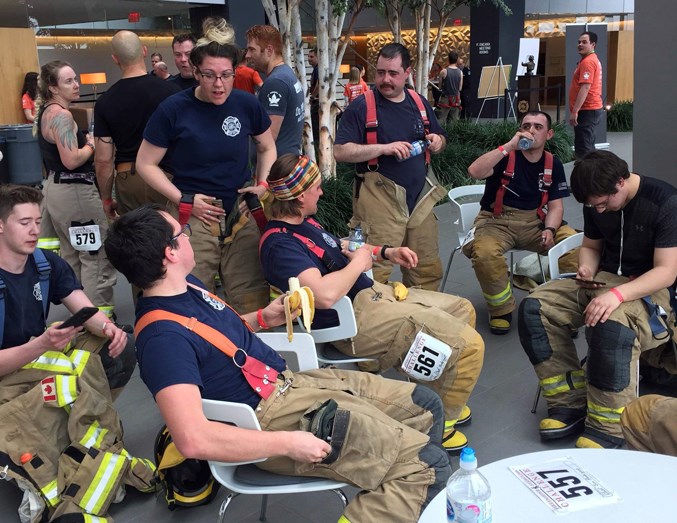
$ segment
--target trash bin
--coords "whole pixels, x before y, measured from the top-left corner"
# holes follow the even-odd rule
[[[4,136],[0,136],[0,184],[5,184],[9,183],[9,164],[7,156],[7,150],[6,141]]]
[[[42,183],[42,159],[37,137],[32,136],[32,124],[23,124],[21,125],[6,125],[0,126],[0,139],[4,139],[6,143],[6,153],[2,163],[7,162],[8,173],[8,183],[34,185]]]

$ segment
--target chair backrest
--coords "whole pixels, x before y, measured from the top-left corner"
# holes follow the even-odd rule
[[[258,335],[266,344],[278,352],[285,358],[290,369],[294,371],[300,371],[316,369],[319,367],[315,345],[315,341],[311,335],[306,333],[295,333],[292,342],[289,342],[286,332],[265,332]],[[285,353],[291,353],[292,356],[285,356]]]
[[[452,188],[448,193],[448,197],[453,208],[455,207],[459,215],[459,220],[454,222],[457,227],[457,232],[460,239],[464,238],[471,226],[480,210],[480,200],[484,193],[484,185],[468,185]]]
[[[349,297],[344,296],[334,304],[331,308],[337,311],[339,323],[337,326],[320,329],[312,329],[310,334],[314,340],[316,344],[331,342],[339,340],[353,338],[357,333],[357,326],[352,303]]]
[[[565,239],[554,246],[548,251],[549,274],[551,279],[555,279],[560,277],[558,261],[564,254],[578,247],[582,244],[584,233],[580,232]]]

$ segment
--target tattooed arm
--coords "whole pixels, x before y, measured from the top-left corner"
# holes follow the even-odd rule
[[[78,149],[77,132],[77,127],[70,112],[66,110],[59,110],[53,117],[48,125],[48,140],[56,144],[62,162],[67,169],[76,169],[92,158],[94,151],[93,137],[88,136],[86,145]]]

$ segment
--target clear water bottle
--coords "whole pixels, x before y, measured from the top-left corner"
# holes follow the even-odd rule
[[[462,523],[492,523],[491,491],[488,481],[477,469],[477,460],[473,449],[468,447],[462,450],[460,458],[460,468],[449,478],[446,489],[447,499],[447,521]]]
[[[521,150],[529,150],[533,143],[533,140],[524,136],[519,139],[518,145]]]
[[[93,141],[94,138],[94,120],[92,116],[92,119],[90,123],[89,122],[88,133]]]
[[[419,155],[423,153],[426,149],[429,146],[430,142],[426,140],[418,140],[411,143],[412,149],[408,158],[397,159],[398,162],[405,161],[411,158]]]
[[[348,250],[353,252],[360,248],[361,246],[365,244],[365,240],[360,224],[353,229],[351,231],[350,235],[348,239]]]

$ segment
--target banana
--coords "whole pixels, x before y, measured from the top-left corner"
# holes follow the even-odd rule
[[[293,338],[293,313],[300,308],[302,320],[307,333],[311,331],[311,327],[315,312],[314,297],[312,290],[308,287],[301,287],[298,278],[293,277],[289,279],[289,290],[284,299],[284,305],[287,333],[290,343]]]
[[[396,301],[402,301],[406,299],[408,295],[408,290],[406,286],[402,283],[397,281],[389,282],[392,287],[393,287],[393,291]]]

